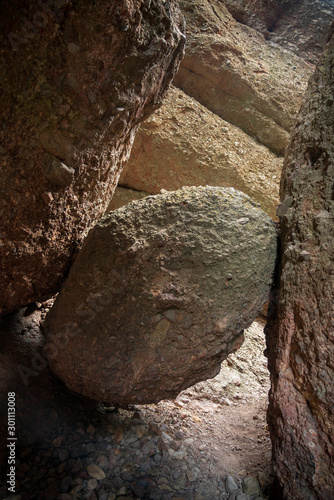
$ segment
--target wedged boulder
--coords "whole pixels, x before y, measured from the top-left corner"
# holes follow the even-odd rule
[[[222,1],[236,20],[261,32],[267,39],[280,45],[312,63],[316,63],[326,42],[329,29],[334,16],[334,3],[328,0],[226,0]]]
[[[299,109],[312,69],[307,63],[294,54],[274,44],[268,43],[262,34],[235,21],[222,3],[217,0],[197,3],[190,0],[181,0],[180,4],[187,21],[187,42],[186,55],[174,80],[174,84],[220,117],[237,126],[276,153],[282,155],[288,142],[289,135],[295,116]]]
[[[281,498],[295,500],[314,499],[331,500],[334,490],[334,335],[333,323],[334,311],[334,212],[333,197],[334,175],[334,141],[333,134],[334,112],[334,37],[332,37],[315,71],[293,131],[284,164],[281,188],[281,204],[278,211],[281,221],[281,268],[279,274],[279,294],[275,293],[267,333],[267,338],[272,387],[270,396],[269,423],[273,446],[273,466],[283,490]]]
[[[220,362],[241,345],[243,338],[243,329],[250,325],[267,299],[276,257],[276,231],[271,219],[247,196],[231,188],[207,187],[190,187],[174,192],[168,192],[136,201],[109,214],[92,229],[52,309],[46,319],[46,350],[51,368],[71,389],[91,398],[121,405],[132,403],[151,403],[168,398],[173,398],[183,389],[201,380],[213,377],[219,372]]]
[[[159,0],[129,2],[125,0],[67,1],[52,2],[5,0],[0,3],[1,64],[0,76],[3,93],[1,112],[1,131],[0,268],[0,315],[32,301],[41,300],[56,292],[68,271],[73,253],[80,245],[85,233],[104,212],[117,184],[120,170],[128,158],[136,129],[139,123],[158,107],[179,65],[184,45],[183,20],[176,2]]]
[[[154,194],[159,193],[160,189],[175,190],[188,185],[213,185],[225,187],[233,187],[247,194],[260,204],[262,209],[274,219],[279,199],[279,182],[281,174],[282,160],[264,146],[259,144],[240,129],[226,122],[180,90],[171,86],[162,106],[147,120],[138,129],[130,157],[120,176],[119,185],[135,189],[134,195],[137,196],[137,191],[144,191]]]

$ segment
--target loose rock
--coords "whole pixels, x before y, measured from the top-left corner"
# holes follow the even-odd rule
[[[226,483],[225,481],[226,487],[226,491],[230,493],[238,489],[238,486],[232,476],[228,475],[226,477]]]
[[[87,471],[90,476],[95,479],[100,480],[105,478],[106,476],[104,471],[98,465],[92,464],[87,467]]]
[[[253,495],[260,494],[261,490],[260,485],[257,479],[252,477],[247,477],[243,479],[243,488],[244,492],[248,495]]]

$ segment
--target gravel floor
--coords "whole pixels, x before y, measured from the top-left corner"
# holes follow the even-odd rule
[[[247,332],[243,347],[223,363],[220,374],[213,380],[200,383],[180,394],[175,401],[162,401],[157,405],[139,406],[130,410],[111,410],[70,392],[49,370],[41,361],[38,375],[29,375],[27,386],[22,381],[22,377],[0,378],[2,393],[4,388],[16,392],[17,413],[16,484],[15,495],[8,496],[5,476],[0,487],[0,497],[15,500],[68,500],[72,499],[109,500],[117,499],[206,500],[222,499],[237,500],[268,499],[270,444],[265,422],[268,386],[268,375],[265,367],[263,325],[256,322]],[[38,326],[43,316],[43,310],[18,315],[6,324],[1,324],[2,357],[6,354],[7,369],[13,374],[18,365],[37,368],[36,360],[43,344],[43,337]],[[6,456],[2,456],[2,472],[5,472]]]

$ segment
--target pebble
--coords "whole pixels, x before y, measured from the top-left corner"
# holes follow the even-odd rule
[[[93,478],[99,480],[104,479],[106,476],[104,471],[98,465],[92,464],[90,465],[88,465],[87,469],[86,469],[89,475]]]
[[[239,493],[241,494],[237,495],[236,500],[248,500],[248,496],[244,493]]]
[[[68,500],[75,498],[91,500],[127,500],[131,499],[170,500],[241,500],[263,500],[261,489],[266,483],[266,476],[259,471],[258,478],[247,475],[244,469],[238,473],[238,477],[222,476],[217,471],[207,445],[203,443],[195,443],[195,439],[162,422],[157,432],[155,427],[141,419],[117,414],[105,415],[106,423],[90,423],[87,427],[83,424],[71,430],[60,428],[61,434],[53,433],[50,439],[49,445],[35,453],[32,448],[25,456],[18,457],[25,478],[30,478],[23,484],[24,498],[33,492],[34,497],[39,498],[37,493],[44,483],[46,499],[51,500]],[[7,500],[21,500],[21,496],[11,496]],[[46,449],[52,450],[48,456]]]
[[[121,487],[117,492],[117,496],[122,496],[126,494],[127,490],[125,486]]]
[[[117,443],[121,443],[124,437],[124,432],[122,428],[120,426],[116,431],[114,435],[114,441]]]
[[[87,429],[87,433],[91,435],[93,435],[95,433],[95,429],[93,425],[91,424],[90,424]]]
[[[61,480],[60,485],[60,489],[61,493],[66,493],[69,491],[72,480],[72,477],[70,476],[66,476]]]
[[[80,49],[79,46],[74,43],[70,43],[69,42],[68,47],[69,52],[73,53],[73,54],[77,53]]]
[[[267,478],[265,474],[263,472],[259,472],[257,476],[260,486],[261,490],[264,490],[267,482]]]
[[[98,484],[97,480],[95,479],[90,479],[87,484],[86,489],[90,491],[95,490]]]
[[[198,476],[196,472],[193,470],[188,470],[186,474],[189,482],[192,482],[196,480]]]
[[[105,471],[108,469],[109,469],[109,461],[107,457],[103,455],[100,455],[97,459],[96,461],[101,468]]]
[[[227,475],[226,480],[226,491],[229,493],[234,491],[238,489],[238,486],[235,481],[231,475]]]
[[[254,495],[258,494],[262,491],[261,490],[259,482],[256,478],[252,477],[247,477],[243,479],[243,486],[244,492],[248,495]]]

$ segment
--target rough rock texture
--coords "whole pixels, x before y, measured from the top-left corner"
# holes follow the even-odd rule
[[[284,165],[281,189],[282,202],[278,211],[281,221],[282,249],[278,304],[274,303],[268,328],[269,366],[271,372],[272,386],[270,398],[269,421],[273,445],[273,457],[274,471],[283,487],[283,499],[304,500],[329,500],[333,498],[334,486],[334,337],[333,311],[334,273],[334,145],[333,134],[334,112],[334,37],[329,43],[311,81],[293,132]]]
[[[290,50],[296,54],[312,63],[316,63],[320,55],[326,40],[331,23],[334,16],[334,2],[331,0],[223,0],[223,2],[236,20],[253,28],[262,33],[268,39]]]
[[[266,41],[262,34],[235,21],[222,3],[216,0],[195,3],[191,0],[182,0],[180,4],[187,21],[187,36],[188,40],[186,54],[174,82],[176,86],[224,119],[240,128],[276,153],[283,154],[295,116],[299,109],[312,69],[307,63],[294,54]]]
[[[162,189],[174,190],[186,185],[200,185],[231,186],[247,194],[260,204],[264,211],[274,218],[279,200],[279,181],[281,173],[282,160],[239,129],[223,120],[178,89],[172,87],[168,92],[162,107],[140,126],[136,135],[130,158],[120,177],[119,184],[131,188],[156,194]],[[137,190],[132,193],[137,197]]]
[[[224,4],[235,19],[241,23],[251,27],[269,37],[275,27],[276,22],[283,14],[283,12],[290,9],[293,3],[301,4],[301,0],[226,0],[222,0],[219,2]]]
[[[128,158],[137,124],[159,105],[179,64],[184,45],[183,20],[174,0],[166,2],[161,0],[130,2],[126,0],[98,0],[94,2],[77,1],[41,2],[34,0],[26,2],[4,0],[0,7],[2,65],[0,79],[4,95],[1,111],[1,163],[0,237],[1,251],[0,262],[0,313],[5,313],[33,300],[38,300],[55,292],[66,274],[72,255],[86,231],[103,214],[117,183],[120,169]]]
[[[113,197],[108,206],[105,214],[108,214],[110,211],[115,210],[127,204],[131,201],[135,200],[139,200],[145,197],[149,196],[150,193],[145,192],[127,188],[117,187],[115,190]]]
[[[231,188],[205,187],[193,187],[146,198],[110,213],[92,229],[46,321],[47,344],[46,348],[51,368],[70,388],[91,398],[119,404],[148,403],[174,397],[183,389],[201,380],[215,376],[219,372],[221,360],[242,344],[243,331],[258,314],[267,298],[276,256],[276,232],[270,218],[256,206],[249,197]]]

